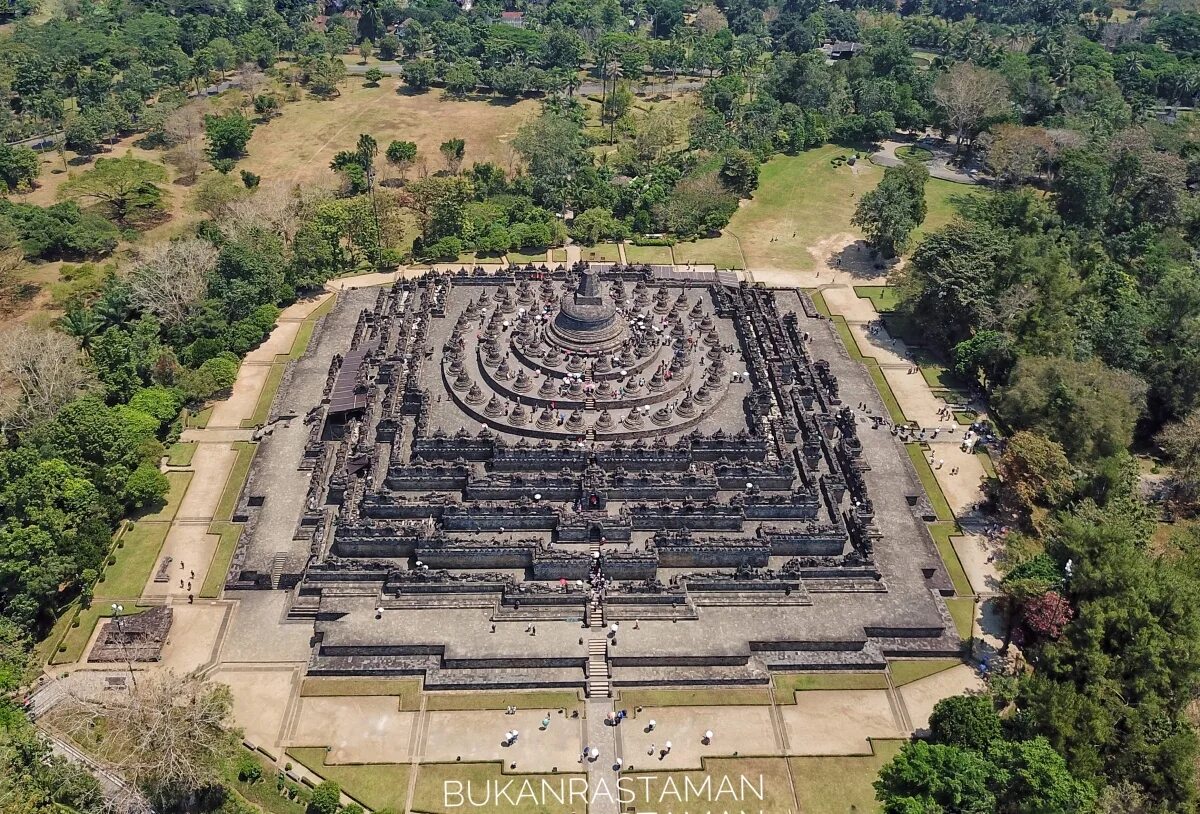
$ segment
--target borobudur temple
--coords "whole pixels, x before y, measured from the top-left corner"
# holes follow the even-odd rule
[[[612,686],[762,683],[773,670],[881,669],[887,656],[957,655],[961,646],[943,600],[953,589],[927,530],[929,504],[868,376],[803,291],[746,285],[727,275],[648,267],[584,265],[432,274],[383,287],[345,291],[318,326],[306,355],[288,369],[234,519],[247,523],[227,580],[226,591],[286,591],[285,624],[313,626],[309,675],[422,676],[426,688],[579,687],[604,695]]]

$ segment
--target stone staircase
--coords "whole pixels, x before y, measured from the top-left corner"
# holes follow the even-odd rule
[[[280,580],[288,560],[288,554],[285,552],[276,552],[272,558],[270,572],[270,584],[272,589],[277,589],[280,584]]]
[[[590,628],[597,627],[603,628],[605,624],[605,618],[603,604],[598,601],[589,601],[586,613],[586,626]]]
[[[589,698],[602,697],[606,698],[611,696],[611,680],[607,658],[608,652],[607,640],[602,637],[590,639],[587,644],[588,652],[586,693]]]

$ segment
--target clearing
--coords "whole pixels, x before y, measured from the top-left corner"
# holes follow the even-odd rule
[[[266,180],[285,180],[299,182],[332,182],[335,177],[328,164],[337,151],[353,148],[360,134],[369,133],[379,142],[381,167],[387,163],[381,157],[389,142],[398,138],[418,144],[418,166],[424,156],[429,173],[445,167],[438,146],[449,138],[462,137],[466,142],[464,169],[476,162],[493,162],[507,169],[511,167],[514,155],[507,145],[523,121],[537,114],[538,104],[530,99],[513,103],[451,100],[439,89],[420,94],[406,94],[396,78],[385,78],[378,87],[365,87],[353,77],[341,86],[340,96],[324,101],[311,96],[283,106],[282,113],[268,124],[257,126],[248,147],[248,155],[237,166],[259,174]]]

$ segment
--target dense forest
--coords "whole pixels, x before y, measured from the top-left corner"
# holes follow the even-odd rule
[[[878,188],[863,197],[855,221],[884,262],[905,258],[892,275],[901,295],[897,318],[987,400],[1005,442],[990,503],[1010,527],[1002,559],[1009,638],[1024,658],[992,676],[988,696],[945,700],[936,710],[930,738],[907,744],[876,784],[886,812],[1195,812],[1200,669],[1200,527],[1192,524],[1200,487],[1200,124],[1189,111],[1200,91],[1200,6],[1186,0],[1150,0],[1131,7],[1076,1],[741,0],[696,4],[673,0],[478,1],[467,11],[447,0],[312,2],[172,2],[16,0],[0,7],[0,86],[9,102],[0,113],[0,308],[17,308],[30,265],[66,261],[71,272],[54,326],[16,323],[0,330],[0,692],[14,691],[31,674],[31,647],[70,602],[87,603],[120,519],[163,498],[169,486],[157,463],[180,429],[180,412],[229,390],[242,356],[266,337],[283,307],[336,275],[473,252],[484,256],[617,239],[658,246],[718,233],[756,188],[762,163],[834,142],[854,155],[899,131],[936,131],[954,142],[958,160],[990,178],[990,192],[964,199],[953,223],[914,239],[925,214],[925,171],[917,162],[887,169]],[[331,159],[337,188],[294,186],[238,168],[254,131],[300,99],[336,97],[355,54],[401,77],[403,93],[494,100],[537,99],[541,110],[516,132],[513,165],[462,162],[469,133],[448,133],[436,156],[403,139],[379,144],[369,132]],[[0,701],[0,801],[21,799],[20,811],[102,810],[95,780],[47,754],[12,700]],[[185,181],[203,217],[171,241],[147,241],[143,234],[170,218],[169,199]],[[663,79],[695,85],[699,103],[682,115],[663,105],[635,115],[635,101]],[[45,181],[39,150],[56,151],[74,170],[50,206],[23,200]],[[166,806],[238,809],[237,797],[170,786]],[[110,147],[127,138],[171,164],[175,185],[163,165]],[[1149,495],[1141,470],[1152,459],[1170,475]],[[821,49],[833,41],[859,44],[842,60]]]

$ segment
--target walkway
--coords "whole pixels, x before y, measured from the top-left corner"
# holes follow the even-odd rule
[[[932,161],[923,162],[931,177],[956,183],[974,185],[984,182],[982,167],[973,161],[965,170],[953,165],[954,149],[947,141],[931,136],[925,136],[915,142],[910,141],[888,140],[881,145],[881,149],[870,156],[871,162],[884,167],[902,166],[906,161],[895,154],[897,148],[916,145],[933,153]]]

